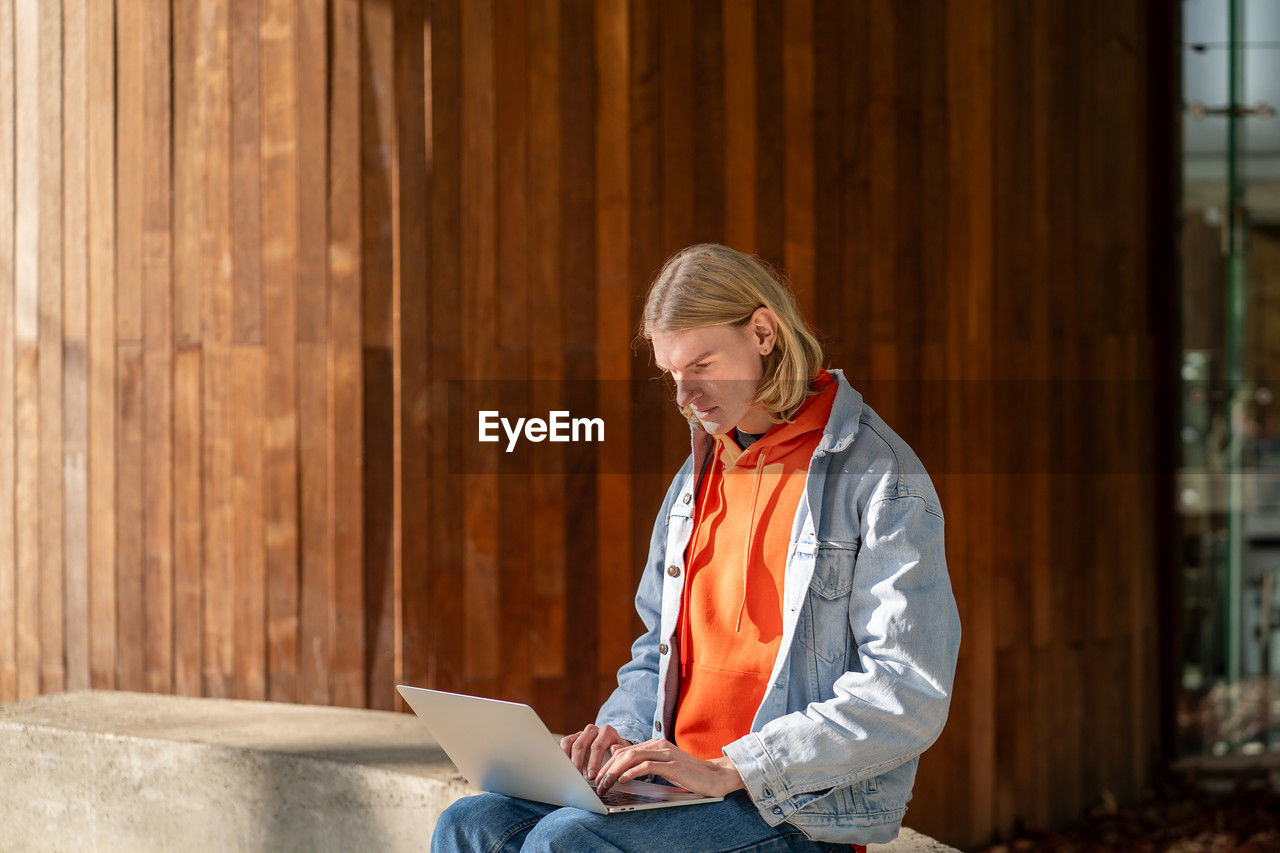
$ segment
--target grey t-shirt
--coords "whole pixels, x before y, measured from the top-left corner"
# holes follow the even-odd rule
[[[752,444],[764,436],[766,433],[754,434],[745,432],[735,427],[735,433],[737,442],[744,451]]]

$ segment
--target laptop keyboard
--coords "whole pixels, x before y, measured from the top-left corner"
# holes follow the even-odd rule
[[[621,806],[654,803],[667,802],[666,798],[637,794],[625,791],[609,790],[604,795],[597,794],[605,805],[612,806]]]

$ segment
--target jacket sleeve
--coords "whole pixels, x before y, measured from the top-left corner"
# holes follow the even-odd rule
[[[918,494],[882,498],[867,508],[862,528],[863,543],[856,559],[848,619],[861,670],[844,672],[834,683],[832,698],[771,720],[760,729],[725,746],[724,751],[738,769],[760,813],[771,826],[779,824],[812,799],[814,793],[848,785],[883,773],[922,753],[939,737],[948,713],[960,637],[959,616],[946,568],[941,510]]]
[[[687,463],[669,487],[654,524],[649,545],[649,553],[635,600],[635,606],[646,630],[631,646],[631,659],[618,670],[618,686],[600,709],[596,722],[597,726],[612,725],[622,737],[637,743],[653,738],[653,722],[656,718],[658,691],[659,638],[665,550],[669,514],[685,471],[692,463]]]

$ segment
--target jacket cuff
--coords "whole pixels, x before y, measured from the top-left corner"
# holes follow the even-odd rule
[[[785,780],[764,748],[763,740],[758,733],[753,732],[725,746],[721,752],[731,760],[743,779],[747,791],[760,814],[769,826],[776,826],[789,818],[799,808],[787,794]]]
[[[621,737],[635,743],[641,743],[652,738],[651,730],[634,721],[599,720],[596,724],[599,728],[606,724],[611,725]]]

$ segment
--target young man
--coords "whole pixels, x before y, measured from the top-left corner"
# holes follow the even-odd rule
[[[834,850],[890,840],[898,834],[920,755],[940,735],[948,710],[961,630],[945,564],[942,511],[932,483],[914,452],[871,410],[838,370],[824,371],[819,347],[785,285],[758,261],[724,246],[706,243],[683,250],[663,265],[648,294],[640,335],[652,343],[656,363],[675,381],[677,407],[690,422],[692,453],[673,480],[656,519],[636,605],[646,628],[595,723],[562,740],[563,749],[600,790],[649,774],[698,793],[725,796],[724,802],[603,816],[489,794],[460,801],[443,814],[432,849],[559,849]]]

